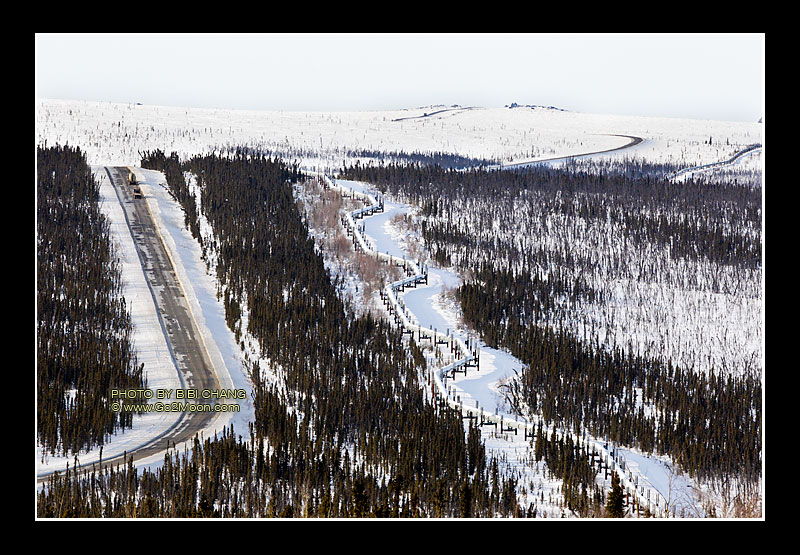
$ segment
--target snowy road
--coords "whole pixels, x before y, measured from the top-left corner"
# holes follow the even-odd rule
[[[498,166],[490,166],[489,169],[508,169],[517,168],[544,163],[553,164],[586,157],[593,157],[599,155],[607,154],[621,150],[634,147],[643,143],[644,139],[636,136],[626,135],[607,134],[607,136],[615,136],[630,139],[627,143],[617,147],[600,151],[589,152],[551,158],[530,160],[516,163],[502,164]]]
[[[761,152],[764,146],[759,143],[755,143],[736,153],[728,159],[721,161],[683,169],[672,173],[666,176],[666,179],[675,179],[681,177],[686,178],[690,178],[696,173],[702,173],[731,166],[737,163],[745,157]]]
[[[121,167],[105,167],[105,171],[121,208],[125,223],[117,233],[128,233],[136,249],[128,248],[127,256],[123,254],[133,266],[140,265],[138,272],[143,273],[146,287],[140,286],[137,297],[132,300],[132,311],[140,310],[137,306],[150,305],[148,313],[144,316],[134,315],[135,324],[140,326],[144,322],[158,322],[147,331],[151,341],[159,345],[156,349],[149,347],[143,352],[139,350],[140,361],[144,357],[149,390],[161,389],[211,391],[229,387],[228,382],[220,379],[197,323],[168,247],[145,199],[134,200],[131,187],[128,183],[129,168]],[[171,446],[179,446],[193,439],[196,434],[211,427],[225,412],[193,410],[147,414],[134,419],[134,428],[110,438],[104,450],[96,449],[79,457],[79,464],[84,467],[94,464],[115,465],[132,456],[135,462],[163,458],[163,452]],[[37,481],[42,482],[53,472],[64,469],[56,459],[49,464],[41,464],[37,470]],[[191,404],[200,405],[213,405],[215,400],[198,398]],[[113,203],[113,197],[105,200]]]

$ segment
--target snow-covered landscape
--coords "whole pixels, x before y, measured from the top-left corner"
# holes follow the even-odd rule
[[[319,174],[335,177],[344,166],[403,160],[412,153],[455,155],[475,160],[474,166],[509,166],[615,149],[629,142],[620,135],[644,139],[636,145],[591,158],[596,160],[663,165],[687,170],[675,176],[675,181],[701,177],[709,182],[724,176],[758,181],[764,198],[764,124],[655,117],[598,115],[537,106],[490,107],[442,105],[384,111],[340,112],[248,111],[47,99],[36,99],[36,146],[80,146],[101,185],[102,209],[110,223],[123,274],[123,290],[130,307],[137,354],[146,367],[148,388],[178,388],[181,380],[168,347],[118,199],[103,169],[106,165],[134,168],[214,365],[227,387],[248,391],[242,411],[218,418],[203,434],[209,438],[231,425],[244,437],[254,416],[251,381],[246,369],[254,362],[279,386],[281,371],[260,355],[257,340],[248,333],[246,311],[240,337],[228,327],[212,250],[205,253],[184,223],[183,210],[166,188],[163,173],[140,168],[143,153],[158,149],[187,158],[242,147],[294,163],[311,179]],[[660,279],[645,282],[610,272],[606,257],[618,238],[610,222],[563,239],[583,246],[595,269],[586,278],[605,300],[593,306],[563,306],[566,321],[574,322],[576,336],[605,345],[652,352],[702,372],[719,371],[764,375],[763,267],[742,276],[733,270],[716,273],[713,291],[693,267],[661,256],[659,252],[641,252],[641,263],[657,264]],[[403,258],[421,257],[429,267],[427,284],[403,292],[402,299],[421,326],[449,331],[480,346],[480,371],[461,374],[449,382],[465,405],[477,403],[487,411],[513,418],[504,387],[524,365],[504,349],[488,346],[465,321],[453,292],[465,279],[457,264],[444,268],[420,251],[419,208],[387,195],[383,212],[364,219],[364,234],[374,250]],[[576,517],[564,507],[560,481],[534,456],[530,441],[518,434],[484,431],[487,454],[499,461],[503,475],[517,479],[520,506],[536,506],[538,518]],[[716,516],[733,516],[720,492],[678,471],[670,458],[618,445],[627,469],[661,496],[660,509],[668,502],[671,517],[707,517],[707,507],[715,506]],[[296,198],[302,201],[309,230],[334,277],[340,281],[342,296],[362,311],[389,318],[374,288],[362,278],[357,264],[328,250],[342,224],[312,217],[321,191],[307,184],[295,186]],[[531,250],[545,243],[548,231],[562,225],[556,216],[540,218],[521,203],[515,207],[520,219],[490,223],[497,235]],[[176,414],[158,412],[135,419],[133,428],[112,436],[103,448],[103,458],[132,449],[175,424]],[[37,444],[36,475],[70,466],[76,457],[47,455]],[[375,191],[375,185],[340,178],[336,183],[362,192]],[[201,235],[207,245],[213,240],[209,222],[200,213]],[[76,456],[82,465],[98,459],[99,448]],[[143,467],[158,468],[163,455],[136,462]],[[186,176],[199,200],[203,193],[191,174]],[[607,491],[612,481],[600,472],[598,486]],[[433,349],[426,353],[430,367],[440,364]],[[459,223],[464,233],[471,233],[468,217]],[[360,208],[356,201],[341,206]],[[761,228],[752,232],[760,242]]]
[[[694,518],[706,516],[700,501],[707,495],[701,486],[675,470],[667,457],[659,457],[616,445],[616,456],[620,457],[631,476],[635,476],[643,501],[652,503],[652,512],[658,515],[656,507],[669,507],[669,513],[675,516]],[[487,449],[501,461],[504,471],[523,485],[524,496],[522,505],[539,502],[541,517],[565,516],[559,482],[551,478],[545,466],[534,460],[530,443],[527,438],[509,430],[498,430],[496,426],[486,438]],[[481,370],[470,370],[446,382],[452,390],[450,395],[466,408],[478,407],[508,422],[520,420],[520,416],[512,411],[502,388],[525,364],[508,353],[479,342]],[[448,292],[462,281],[457,274],[446,269],[432,268],[427,271],[427,283],[403,293],[402,298],[414,321],[429,330],[444,332],[453,337],[460,337],[464,342],[480,340],[478,334],[464,325],[458,304]],[[408,205],[385,203],[384,212],[365,219],[364,226],[367,242],[374,251],[410,260],[408,242],[411,237],[405,229],[399,229],[391,223],[404,220],[397,215],[406,215],[412,209]],[[362,194],[371,192],[367,184],[339,179],[337,185]],[[438,368],[452,360],[443,360],[432,347],[429,355],[431,367]],[[368,304],[369,295],[363,294],[360,303]],[[601,481],[607,488],[610,483],[610,475]],[[721,318],[720,326],[728,325],[729,321]],[[543,503],[545,492],[549,503]],[[604,442],[595,440],[597,447]]]
[[[80,144],[92,165],[137,165],[141,149],[198,154],[242,145],[297,161],[303,168],[338,171],[344,163],[369,160],[361,151],[388,153],[443,152],[504,164],[570,156],[616,148],[630,141],[614,135],[633,135],[646,140],[630,150],[620,150],[610,156],[617,158],[630,156],[653,163],[672,163],[686,168],[723,161],[746,147],[764,141],[763,124],[633,116],[596,115],[542,108],[473,107],[432,114],[436,106],[380,111],[350,112],[263,112],[38,99],[36,114],[37,138],[50,144]]]
[[[157,215],[163,238],[169,249],[197,321],[204,335],[204,343],[211,348],[216,367],[225,379],[224,387],[248,390],[247,399],[240,403],[240,412],[223,413],[205,433],[210,437],[232,423],[238,430],[245,430],[253,415],[249,381],[241,366],[239,350],[232,333],[226,326],[223,308],[217,301],[214,284],[200,255],[200,248],[183,226],[183,212],[162,186],[163,174],[141,169],[142,185],[153,214]],[[140,362],[145,365],[148,387],[154,392],[160,389],[180,389],[185,387],[168,344],[152,295],[144,275],[119,201],[102,167],[95,167],[95,176],[100,182],[102,208],[111,223],[118,254],[122,263],[125,295],[130,304],[131,317],[136,330],[135,343]],[[76,461],[80,464],[89,464],[134,450],[177,424],[179,412],[152,412],[135,419],[133,428],[112,436],[102,449],[98,447],[86,452],[64,456],[50,455],[37,446],[37,474],[62,470]],[[157,454],[139,462],[143,468],[162,464],[163,455]],[[175,445],[173,449],[183,450],[188,445]]]

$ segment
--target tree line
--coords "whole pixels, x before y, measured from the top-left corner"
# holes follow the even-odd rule
[[[720,372],[707,374],[679,367],[653,353],[632,353],[578,340],[564,328],[543,324],[540,320],[547,306],[542,287],[525,275],[516,275],[485,264],[472,280],[463,284],[457,291],[464,315],[489,343],[507,349],[524,363],[516,403],[543,417],[547,422],[578,431],[585,429],[597,436],[650,453],[668,454],[689,474],[705,479],[737,475],[752,483],[758,482],[761,470],[761,379],[756,375],[726,376]]]
[[[39,514],[82,516],[224,516],[419,517],[525,515],[517,504],[514,484],[497,476],[497,462],[487,456],[477,426],[465,430],[460,413],[432,402],[425,394],[424,356],[412,341],[409,345],[392,325],[369,314],[357,317],[340,299],[294,201],[291,183],[299,177],[297,168],[278,159],[237,151],[193,157],[181,162],[181,170],[197,176],[198,212],[211,224],[213,236],[202,241],[219,282],[219,298],[224,299],[228,324],[234,332],[252,337],[259,350],[257,360],[247,356],[245,364],[253,385],[255,418],[248,430],[229,430],[220,437],[197,440],[189,453],[170,453],[160,468],[139,475],[131,466],[83,471],[54,477],[38,497]],[[157,151],[143,154],[142,167],[163,171],[176,159]],[[182,172],[171,171],[169,187],[178,199],[191,198],[181,190],[187,186]]]
[[[430,257],[445,266],[453,266],[468,276],[456,292],[465,319],[489,345],[507,349],[525,365],[512,393],[519,410],[527,409],[566,429],[581,430],[653,453],[670,455],[685,471],[704,479],[734,476],[751,485],[761,477],[761,367],[750,366],[738,374],[717,366],[709,372],[679,365],[660,352],[607,341],[603,342],[578,333],[586,314],[609,302],[607,284],[613,280],[727,294],[734,300],[758,295],[761,265],[761,190],[750,183],[729,181],[672,183],[663,179],[663,168],[639,164],[626,168],[571,163],[564,168],[539,166],[515,170],[494,171],[481,168],[459,171],[418,164],[355,164],[343,168],[341,177],[368,182],[383,192],[419,207],[419,231]]]
[[[108,220],[100,210],[99,187],[80,148],[54,146],[37,149],[37,248],[36,269],[37,291],[37,426],[38,440],[43,449],[51,454],[68,454],[104,444],[108,435],[131,426],[133,414],[129,412],[114,413],[109,408],[111,388],[138,389],[146,386],[143,365],[138,364],[131,339],[132,329],[128,307],[122,293],[120,261],[112,246]]]
[[[491,170],[481,167],[461,171],[417,163],[362,164],[358,162],[341,170],[342,178],[369,182],[383,192],[422,208],[422,216],[433,216],[457,222],[464,216],[452,210],[476,199],[498,206],[497,210],[506,210],[511,203],[536,204],[539,212],[591,221],[609,221],[629,240],[642,244],[671,245],[670,257],[700,260],[751,269],[761,265],[761,191],[747,184],[695,182],[675,183],[662,179],[660,166],[632,165],[629,171],[605,165],[570,165],[565,168],[554,168],[542,165],[512,170]],[[477,257],[490,238],[479,228],[463,235],[473,248],[472,258]],[[447,251],[447,244],[436,237],[436,226],[428,225],[425,232],[431,252]],[[500,248],[509,249],[514,245],[504,244]],[[505,256],[520,256],[511,252]]]

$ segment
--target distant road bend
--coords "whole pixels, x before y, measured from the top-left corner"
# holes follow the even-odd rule
[[[671,173],[666,176],[666,179],[673,179],[685,174],[701,173],[707,171],[723,168],[734,164],[744,157],[761,151],[764,146],[760,143],[755,143],[736,153],[730,158],[718,162],[685,168]]]
[[[628,148],[638,145],[645,140],[640,137],[627,135],[613,134],[599,134],[605,136],[611,136],[627,138],[629,142],[623,145],[611,149],[575,154],[544,159],[538,159],[506,164],[501,164],[497,166],[492,166],[491,169],[505,169],[536,164],[546,162],[551,162],[561,160],[565,160],[596,155],[600,154],[604,154]]]
[[[130,167],[105,167],[106,172],[115,190],[136,246],[136,250],[154,302],[159,321],[178,372],[182,389],[220,389],[220,381],[201,336],[162,238],[151,214],[146,200],[134,198],[133,188],[129,183]],[[190,441],[197,433],[206,428],[219,413],[211,411],[190,411],[179,413],[178,421],[127,453],[114,453],[102,460],[102,465],[115,465],[125,462],[125,456],[134,458],[134,462],[165,451],[172,445]],[[79,457],[81,468],[99,463],[97,458]],[[37,475],[37,482],[44,482],[54,471],[46,471]],[[193,403],[213,404],[213,400],[196,399]]]
[[[441,109],[431,112],[426,112],[421,115],[415,116],[411,116],[400,118],[393,119],[392,122],[397,122],[410,120],[427,118],[436,115],[446,112],[454,112],[452,111],[461,112],[466,111],[474,109],[473,107],[466,107],[455,106]]]

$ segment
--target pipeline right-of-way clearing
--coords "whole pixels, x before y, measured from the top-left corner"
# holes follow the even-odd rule
[[[624,456],[613,443],[553,427],[534,417],[531,421],[514,419],[507,416],[494,414],[475,406],[469,406],[463,403],[453,387],[448,385],[448,377],[453,378],[457,372],[466,372],[468,368],[476,368],[479,372],[480,352],[474,344],[467,345],[461,338],[419,325],[398,294],[406,288],[428,283],[427,267],[421,267],[419,262],[380,252],[372,248],[364,234],[363,225],[358,225],[355,221],[383,211],[383,201],[371,194],[340,185],[327,175],[321,175],[324,186],[339,192],[344,196],[355,198],[365,202],[365,207],[344,214],[341,220],[346,232],[351,237],[355,250],[371,256],[385,263],[403,268],[407,276],[385,286],[380,292],[381,299],[403,333],[428,341],[436,348],[445,347],[455,360],[451,363],[439,368],[430,370],[428,377],[432,394],[437,401],[460,411],[465,418],[474,418],[482,425],[493,425],[499,432],[522,432],[525,439],[535,437],[537,427],[541,424],[542,430],[561,439],[569,436],[580,449],[585,448],[592,464],[599,464],[605,471],[616,472],[628,497],[635,501],[636,513],[648,510],[651,515],[658,517],[670,517],[668,499],[633,468],[627,465]]]

